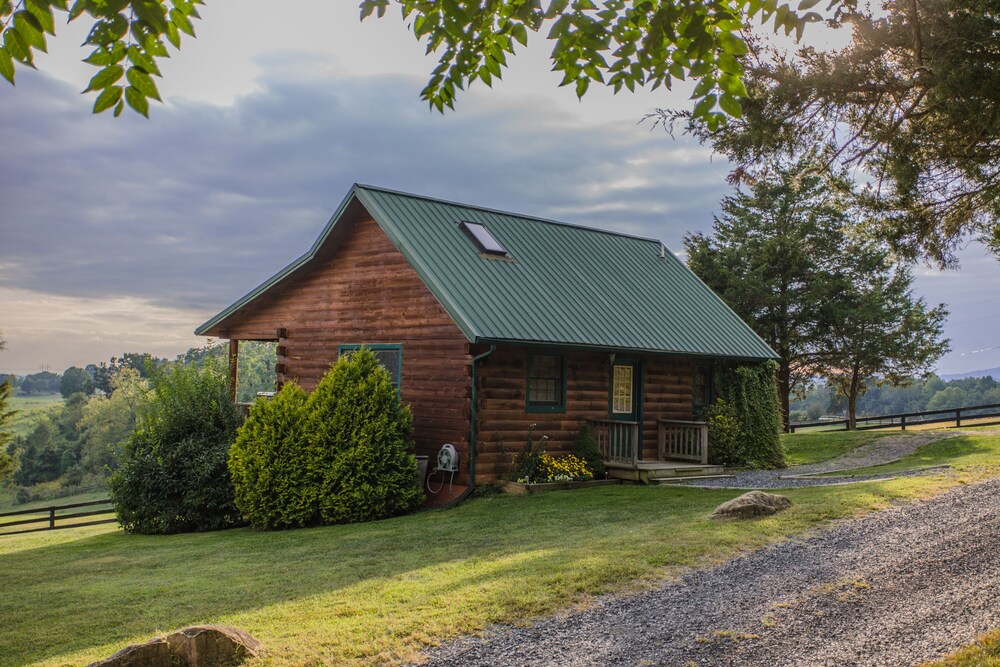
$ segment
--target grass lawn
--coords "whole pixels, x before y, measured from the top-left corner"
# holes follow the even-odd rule
[[[857,476],[909,470],[916,468],[946,464],[961,470],[969,470],[979,468],[996,468],[1000,460],[1000,435],[984,433],[982,434],[955,437],[931,443],[918,449],[898,462],[851,471],[841,476]]]
[[[789,466],[813,464],[835,458],[843,455],[878,438],[893,434],[885,432],[859,431],[827,431],[825,432],[811,432],[788,434],[782,434],[782,442],[786,455],[786,461]]]
[[[60,394],[45,394],[41,395],[14,395],[9,402],[9,408],[16,412],[8,423],[10,431],[17,435],[27,435],[35,426],[41,417],[47,415],[54,415],[62,404],[64,400]]]
[[[221,622],[244,628],[259,638],[270,651],[253,665],[366,665],[411,659],[422,647],[499,622],[518,622],[586,603],[596,593],[640,588],[684,567],[707,564],[819,526],[829,520],[882,508],[894,501],[931,495],[957,482],[942,476],[788,491],[794,507],[776,516],[744,523],[714,523],[706,517],[718,503],[738,495],[737,491],[625,486],[475,500],[452,510],[428,512],[370,524],[267,533],[244,529],[164,537],[132,536],[101,527],[0,538],[0,581],[15,582],[0,599],[0,664],[85,664],[132,642],[194,623]]]
[[[996,630],[981,637],[975,644],[963,648],[942,660],[928,663],[923,667],[1000,667],[1000,630]]]

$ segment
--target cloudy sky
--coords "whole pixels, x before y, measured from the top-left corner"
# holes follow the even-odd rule
[[[359,24],[354,3],[331,0],[297,0],[276,6],[257,0],[217,0],[204,9],[198,40],[190,41],[164,66],[163,105],[153,104],[151,121],[126,113],[121,119],[88,114],[93,97],[79,94],[94,69],[80,62],[83,25],[65,27],[38,62],[41,72],[19,71],[17,88],[0,85],[0,326],[9,348],[0,354],[0,371],[25,373],[97,362],[128,351],[147,351],[170,357],[204,341],[192,335],[194,328],[306,250],[354,181],[660,238],[675,251],[686,231],[708,231],[720,198],[728,192],[726,162],[690,140],[673,138],[638,121],[656,106],[685,106],[687,91],[614,95],[594,88],[582,103],[549,72],[543,40],[512,61],[513,67],[492,90],[478,84],[459,98],[456,111],[442,115],[429,111],[418,95],[433,64],[396,15]],[[946,302],[952,311],[947,332],[954,350],[938,366],[946,374],[1000,365],[1000,264],[973,246],[964,253],[961,271],[918,270],[918,292],[933,303]]]

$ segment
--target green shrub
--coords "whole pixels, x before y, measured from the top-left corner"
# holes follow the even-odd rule
[[[606,469],[592,428],[586,424],[582,424],[575,440],[572,452],[574,456],[584,460],[594,479],[604,479],[606,476]]]
[[[423,493],[415,457],[412,453],[412,418],[409,408],[402,405],[389,375],[369,349],[361,349],[349,355],[342,356],[320,382],[307,401],[306,434],[311,460],[321,472],[319,492],[319,516],[324,523],[348,523],[366,521],[397,515],[415,509],[423,502]]]
[[[288,383],[272,399],[258,398],[252,406],[248,418],[240,428],[235,442],[229,452],[229,467],[235,492],[235,503],[241,514],[254,528],[263,529],[299,527],[319,523],[318,507],[319,471],[306,446],[305,434],[307,394],[296,384]]]
[[[123,448],[118,468],[109,479],[109,490],[120,523],[127,532],[158,534],[219,529],[235,525],[239,522],[227,465],[228,453],[242,419],[239,408],[230,401],[227,369],[216,362],[200,368],[182,365],[156,372],[152,378],[153,392],[141,408],[136,427]]]
[[[709,443],[709,462],[716,465],[733,466],[739,466],[744,464],[740,459],[740,453],[738,449],[740,426],[737,420],[736,409],[723,399],[719,397],[714,403],[703,411],[701,417],[708,423]]]
[[[542,436],[541,441],[541,447],[535,451],[534,446],[534,438],[533,434],[536,424],[532,423],[529,427],[525,444],[515,458],[513,466],[513,478],[518,481],[533,481],[537,476],[537,471],[540,461],[540,457],[544,450],[544,443],[548,440],[548,436]]]
[[[779,436],[780,430],[780,414],[775,377],[776,365],[772,360],[764,363],[732,366],[722,368],[717,381],[719,398],[717,402],[723,401],[730,407],[726,409],[727,418],[734,418],[738,428],[734,441],[729,444],[728,465],[752,468],[784,468],[785,464]]]

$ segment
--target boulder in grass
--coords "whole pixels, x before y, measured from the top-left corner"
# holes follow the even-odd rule
[[[791,501],[785,496],[754,490],[735,498],[720,505],[712,512],[711,519],[745,519],[774,514],[791,506]]]
[[[180,663],[194,667],[229,667],[237,665],[259,654],[263,646],[253,636],[235,627],[219,625],[204,625],[185,628],[166,637],[167,642]]]
[[[103,660],[92,663],[87,667],[149,667],[162,665],[167,666],[173,665],[173,653],[165,638],[159,637],[143,643],[129,645]]]
[[[92,663],[89,667],[233,667],[259,655],[263,647],[260,642],[249,634],[235,627],[218,625],[190,626],[174,633],[139,644],[130,645],[104,660]]]

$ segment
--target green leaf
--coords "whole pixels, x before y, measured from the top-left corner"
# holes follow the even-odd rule
[[[527,41],[528,39],[526,27],[520,23],[514,23],[511,29],[511,33],[514,39],[524,46],[527,46]]]
[[[701,99],[715,88],[715,79],[709,76],[705,76],[700,79],[693,92],[690,99]]]
[[[5,49],[14,59],[27,65],[33,65],[33,57],[29,47],[16,28],[10,26],[3,34]]]
[[[24,10],[14,13],[13,24],[14,26],[24,39],[28,46],[43,52],[47,52],[46,43],[42,28],[37,18]]]
[[[150,76],[139,68],[134,67],[129,69],[126,76],[128,81],[131,85],[142,93],[145,97],[155,99],[161,101],[160,95],[155,84]]]
[[[120,100],[116,105],[113,113],[116,118],[120,116],[124,108],[124,100]]]
[[[96,90],[101,90],[106,88],[120,79],[124,73],[124,71],[121,65],[115,64],[104,68],[97,73],[91,80],[84,93]]]
[[[693,115],[696,118],[707,118],[714,107],[717,100],[716,95],[708,95],[699,102],[694,108]]]
[[[12,84],[14,84],[15,73],[13,61],[11,56],[5,47],[0,47],[0,76],[2,76]]]
[[[723,74],[719,79],[719,84],[723,92],[735,97],[746,98],[748,94],[744,84],[740,78],[727,74]]]
[[[130,86],[125,88],[124,94],[125,100],[129,106],[142,115],[147,118],[149,117],[149,106],[147,98],[139,91],[133,87]]]
[[[723,94],[719,99],[719,103],[722,110],[730,116],[736,118],[742,118],[742,108],[738,99],[728,94]]]
[[[582,98],[588,90],[590,79],[581,77],[576,80],[576,94],[578,98]]]
[[[128,55],[129,61],[146,72],[153,75],[160,76],[162,75],[154,59],[148,56],[139,49],[137,45],[131,45],[128,50]]]
[[[167,24],[167,30],[166,35],[169,42],[176,48],[180,48],[181,41],[180,34],[176,25],[172,22]]]
[[[55,35],[55,24],[50,5],[39,0],[26,0],[25,5],[28,12],[37,20],[42,31],[51,35]]]
[[[88,4],[87,0],[76,0],[76,1],[70,10],[68,21],[72,21],[82,15],[86,9]]]
[[[123,91],[122,87],[117,85],[106,88],[95,100],[93,111],[94,115],[100,113],[119,103],[122,97]]]
[[[810,9],[818,4],[822,0],[801,0],[798,6],[798,11],[801,12]]]
[[[100,67],[104,67],[119,62],[124,58],[126,53],[124,44],[121,42],[114,42],[110,50],[105,47],[98,47],[83,62]]]
[[[743,55],[747,53],[749,49],[743,39],[742,39],[735,34],[730,32],[723,32],[718,35],[718,41],[724,52],[734,55]]]

